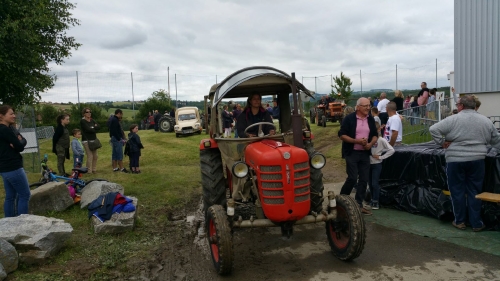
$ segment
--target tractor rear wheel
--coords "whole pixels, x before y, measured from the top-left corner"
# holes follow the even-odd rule
[[[200,157],[201,175],[203,195],[203,199],[204,211],[206,212],[209,207],[213,205],[219,205],[226,206],[226,188],[223,170],[222,160],[220,150],[216,149],[200,150]]]
[[[310,210],[320,214],[323,208],[323,200],[324,202],[323,194],[324,186],[322,181],[323,175],[322,171],[319,169],[315,169],[311,167],[310,170],[310,206],[311,204]],[[304,146],[310,158],[316,152],[311,141],[306,141]]]
[[[336,195],[336,203],[337,219],[326,221],[326,232],[330,247],[334,255],[341,260],[348,261],[355,259],[360,255],[364,247],[366,238],[366,232],[365,223],[358,205],[356,201],[348,195]]]
[[[207,238],[211,253],[213,263],[216,270],[219,275],[226,275],[231,273],[233,260],[233,250],[231,229],[225,209],[220,205],[213,205],[206,211],[206,226]]]
[[[316,115],[313,109],[311,109],[310,112],[310,122],[311,124],[315,124],[315,121]]]
[[[175,120],[170,116],[165,115],[160,118],[158,122],[159,122],[158,126],[160,131],[163,132],[171,132],[174,130]]]

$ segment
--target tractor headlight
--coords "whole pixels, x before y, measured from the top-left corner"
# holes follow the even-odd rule
[[[175,131],[178,131],[180,127],[179,125],[175,125],[174,128]]]
[[[247,165],[243,162],[236,162],[232,167],[232,171],[233,175],[239,178],[243,178],[247,176],[249,170]]]
[[[196,123],[195,122],[194,129],[198,129],[200,126],[200,124]]]
[[[326,163],[326,159],[325,156],[319,153],[315,153],[311,158],[310,160],[310,164],[313,168],[318,169],[320,169],[324,167]]]

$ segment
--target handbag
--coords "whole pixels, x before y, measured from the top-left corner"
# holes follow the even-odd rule
[[[99,139],[97,138],[94,140],[89,140],[88,143],[89,149],[92,151],[94,151],[102,147],[102,145]]]

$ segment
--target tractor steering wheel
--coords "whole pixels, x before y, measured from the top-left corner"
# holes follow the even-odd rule
[[[261,132],[262,130],[262,125],[269,125],[273,126],[275,132],[276,130],[276,128],[274,124],[270,122],[257,122],[247,127],[244,132],[244,135],[247,135],[247,131],[251,128],[257,126],[259,126],[259,128],[258,132]],[[264,135],[264,136],[268,136],[269,134],[268,135]]]

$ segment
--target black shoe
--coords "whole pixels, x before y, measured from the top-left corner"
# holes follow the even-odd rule
[[[120,171],[124,173],[129,173],[129,171],[124,168],[123,167]]]

